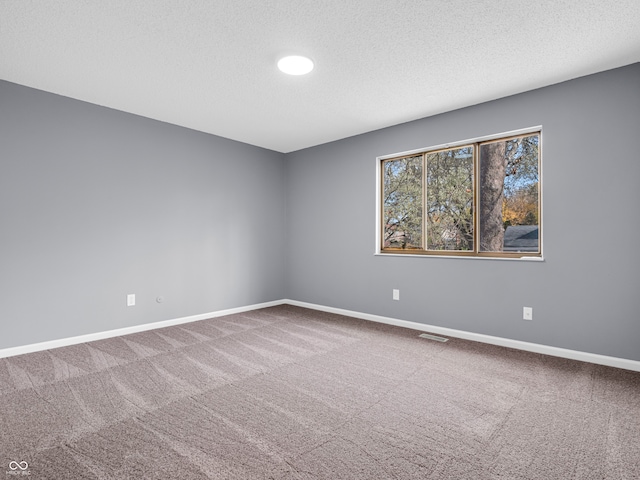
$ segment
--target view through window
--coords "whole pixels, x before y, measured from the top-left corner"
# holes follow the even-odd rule
[[[381,253],[398,253],[506,257],[541,256],[540,183],[540,131],[468,143],[449,148],[440,148],[381,160],[381,206]]]

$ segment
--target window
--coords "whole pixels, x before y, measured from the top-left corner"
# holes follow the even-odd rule
[[[489,138],[380,158],[379,251],[383,253],[446,255],[517,258],[541,256],[540,161],[540,130]]]

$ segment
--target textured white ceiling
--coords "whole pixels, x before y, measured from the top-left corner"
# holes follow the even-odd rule
[[[16,83],[283,152],[288,152],[640,61],[640,0],[287,0],[0,0],[0,78]],[[317,66],[309,76],[288,77],[276,69],[276,60],[287,53],[311,56]]]

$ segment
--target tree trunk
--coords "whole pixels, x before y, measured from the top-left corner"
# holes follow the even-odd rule
[[[501,142],[484,144],[481,148],[480,179],[480,215],[479,223],[480,251],[497,252],[503,251],[504,233],[502,214],[503,196],[506,162],[506,142]]]

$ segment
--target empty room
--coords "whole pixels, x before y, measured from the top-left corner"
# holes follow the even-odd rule
[[[640,2],[431,0],[385,1],[202,0],[30,1],[0,1],[0,476],[41,479],[525,479],[640,479],[640,444],[640,202]]]

